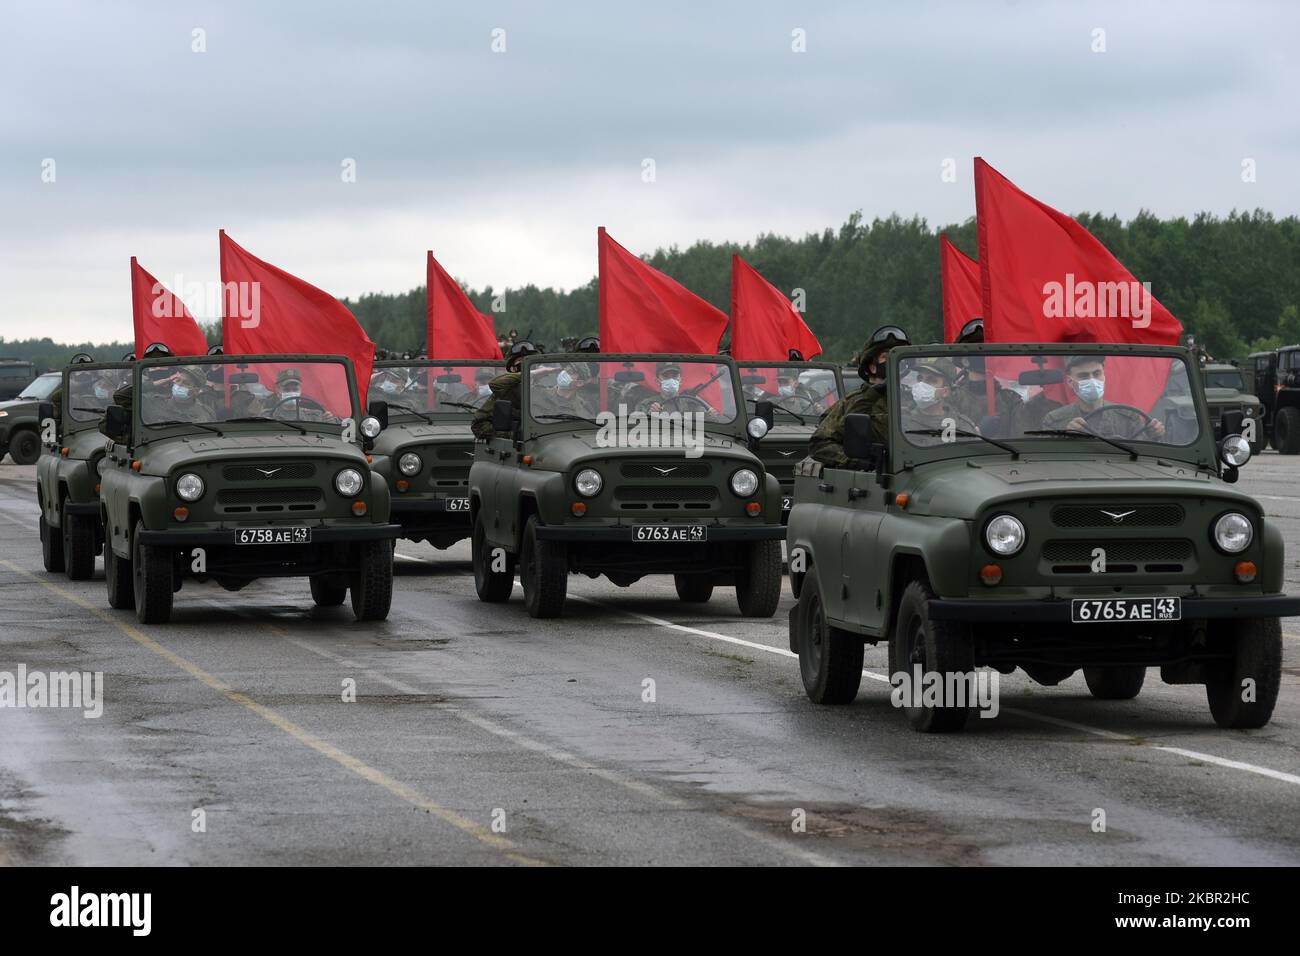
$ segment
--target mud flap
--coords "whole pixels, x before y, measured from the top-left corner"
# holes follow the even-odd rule
[[[800,605],[797,601],[790,609],[788,613],[788,626],[789,648],[792,653],[799,654],[796,625],[796,615]]]

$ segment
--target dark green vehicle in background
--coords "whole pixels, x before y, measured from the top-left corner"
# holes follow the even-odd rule
[[[762,403],[753,418],[737,400],[740,387],[736,364],[725,356],[572,354],[530,356],[522,363],[521,410],[498,398],[493,409],[494,437],[478,443],[469,479],[475,588],[481,600],[498,603],[510,597],[517,563],[527,609],[533,617],[558,617],[564,605],[568,574],[604,575],[618,586],[629,586],[647,574],[673,574],[678,595],[684,602],[707,602],[716,586],[734,586],[742,615],[771,617],[779,601],[782,572],[781,486],[750,447],[768,431],[770,410]],[[672,424],[684,416],[698,432],[687,447],[673,444]],[[658,448],[648,442],[650,429],[660,436]],[[512,427],[516,410],[521,426]],[[618,430],[620,417],[629,430]]]
[[[60,372],[50,372],[38,376],[23,389],[18,397],[7,401],[0,401],[0,460],[8,453],[16,465],[34,465],[40,457],[41,449],[39,406],[41,402],[48,400],[61,384],[62,376]]]
[[[795,465],[807,455],[809,442],[822,416],[844,393],[840,369],[830,363],[790,362],[762,363],[740,362],[739,366],[742,386],[751,415],[761,400],[771,404],[773,417],[772,427],[759,444],[757,450],[766,470],[777,478],[782,491],[782,522],[786,520],[793,502]]]
[[[1213,718],[1223,728],[1260,728],[1270,719],[1281,681],[1281,617],[1300,613],[1300,599],[1283,595],[1283,538],[1256,500],[1232,487],[1250,447],[1236,432],[1240,416],[1225,415],[1223,439],[1215,441],[1198,369],[1184,348],[1108,345],[972,345],[895,348],[888,359],[889,449],[873,446],[869,418],[848,416],[845,449],[849,456],[880,461],[876,472],[823,468],[810,460],[800,465],[788,539],[792,564],[803,578],[799,602],[790,615],[790,641],[811,700],[838,705],[852,701],[860,684],[864,642],[888,644],[890,677],[904,670],[960,676],[985,665],[1006,674],[1019,667],[1040,684],[1055,685],[1082,668],[1088,688],[1099,699],[1129,699],[1139,694],[1148,667],[1158,667],[1166,684],[1204,684]],[[909,387],[926,364],[976,350],[1020,386],[1064,402],[1063,365],[1078,356],[1104,357],[1105,390],[1112,395],[1166,363],[1189,381],[1195,418],[1191,436],[1156,432],[1143,408],[1114,404],[1081,414],[1078,405],[1047,423],[1024,422],[1007,429],[996,416],[982,421],[983,435],[920,426]],[[912,725],[922,731],[959,730],[970,712],[954,696],[906,708]]]
[[[133,366],[131,406],[109,405],[102,428],[112,441],[101,471],[101,514],[106,537],[105,558],[109,606],[134,609],[142,623],[165,623],[171,614],[174,594],[186,579],[211,580],[234,592],[261,577],[309,577],[313,600],[320,606],[338,606],[349,596],[357,620],[383,620],[389,612],[392,588],[392,542],[401,529],[390,523],[387,484],[371,475],[365,449],[381,431],[378,420],[363,416],[351,361],[339,356],[217,356],[144,360]],[[300,380],[296,395],[288,386]]]
[[[389,487],[392,503],[390,520],[402,528],[401,538],[427,542],[440,551],[470,536],[469,471],[474,459],[474,437],[470,429],[470,418],[488,397],[487,382],[502,373],[502,362],[489,360],[398,360],[376,362],[368,396],[373,411],[385,411],[386,425],[374,444],[372,469]]]
[[[65,571],[70,580],[86,580],[93,576],[96,558],[103,550],[103,539],[99,497],[100,469],[108,443],[97,427],[116,390],[130,381],[130,363],[94,363],[90,356],[81,355],[62,372],[56,440],[45,445],[37,467],[37,495],[41,513],[39,521],[44,568],[51,572]],[[56,418],[56,407],[48,401],[40,403],[39,414],[42,421]]]
[[[36,367],[32,362],[10,357],[0,357],[0,401],[10,400],[20,395],[35,378],[37,374]]]
[[[1265,424],[1265,407],[1259,398],[1249,392],[1241,367],[1228,363],[1209,362],[1201,364],[1201,381],[1214,439],[1223,437],[1222,424],[1225,419],[1224,412],[1240,415],[1242,423],[1252,422],[1250,443],[1252,455],[1258,454],[1266,445]],[[1191,396],[1191,386],[1180,364],[1172,369],[1165,393],[1153,414],[1162,419],[1168,427],[1182,430],[1189,435],[1195,432],[1197,418]]]

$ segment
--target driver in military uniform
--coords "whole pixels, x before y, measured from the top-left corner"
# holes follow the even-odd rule
[[[941,443],[944,439],[943,435],[913,434],[933,430],[978,433],[978,426],[969,418],[960,412],[952,400],[952,384],[956,370],[948,358],[926,358],[916,363],[917,378],[911,387],[912,403],[902,410],[901,419],[902,430],[915,445],[931,445]]]
[[[682,368],[677,362],[661,362],[656,365],[657,392],[645,390],[646,394],[638,400],[634,410],[647,414],[700,413],[710,416],[717,416],[717,412],[705,399],[695,392],[682,392]]]
[[[585,393],[587,383],[592,377],[592,371],[586,363],[567,363],[559,369],[554,385],[534,387],[530,395],[530,408],[533,418],[540,418],[548,414],[561,415],[572,415],[594,420],[597,412]]]
[[[1095,433],[1107,437],[1158,440],[1165,435],[1164,425],[1156,419],[1148,419],[1141,413],[1105,400],[1105,355],[1071,355],[1066,362],[1067,383],[1078,398],[1075,402],[1056,408],[1046,414],[1042,420],[1042,430],[1066,430]]]
[[[823,417],[810,441],[810,457],[828,467],[868,470],[869,463],[847,457],[843,449],[845,420],[849,414],[867,414],[873,419],[873,440],[887,446],[889,434],[885,374],[887,352],[891,347],[910,344],[906,332],[897,326],[882,326],[874,332],[861,353],[858,371],[864,385],[837,401]]]
[[[185,422],[213,422],[216,418],[216,403],[205,374],[200,368],[193,366],[179,366],[170,378],[170,392],[151,398],[146,392],[146,406],[143,414],[146,424],[168,421]]]

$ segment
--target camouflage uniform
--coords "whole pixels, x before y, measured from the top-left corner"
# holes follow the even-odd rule
[[[476,438],[486,440],[496,437],[492,422],[493,410],[498,400],[511,402],[512,406],[512,420],[514,430],[520,427],[520,400],[523,373],[516,371],[503,374],[492,380],[489,384],[492,394],[474,414],[471,425],[471,429]]]
[[[849,414],[865,414],[872,418],[873,440],[887,446],[889,433],[887,398],[884,385],[865,385],[847,395],[830,408],[819,424],[810,441],[810,457],[828,467],[847,468],[864,468],[863,462],[848,458],[843,449],[845,420]]]
[[[951,409],[977,425],[989,414],[985,381],[968,381],[953,388],[948,404]],[[1004,434],[1015,435],[1024,405],[1017,393],[994,383],[994,407],[1003,424]]]
[[[1088,429],[1106,437],[1121,438],[1137,438],[1147,432],[1139,416],[1131,412],[1115,410],[1096,414],[1086,422]],[[1076,402],[1052,410],[1046,414],[1042,420],[1042,430],[1064,430],[1076,418],[1084,417],[1087,412]],[[1115,404],[1103,400],[1102,408]]]
[[[943,430],[951,425],[956,431],[978,433],[977,424],[957,410],[951,401],[931,407],[938,410],[924,413],[914,406],[903,411],[901,423],[902,431],[933,429]],[[913,435],[908,435],[908,440],[916,445],[927,446],[942,443],[942,436]]]
[[[596,415],[595,409],[580,389],[575,389],[573,394],[566,398],[560,394],[557,388],[546,388],[534,389],[530,396],[532,404],[531,411],[534,417],[549,414],[568,414],[590,419],[594,419]]]

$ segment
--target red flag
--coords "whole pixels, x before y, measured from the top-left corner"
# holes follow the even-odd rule
[[[1092,235],[1074,219],[1027,195],[977,156],[975,163],[977,226],[986,342],[1089,342],[1148,344],[1176,344],[1183,330],[1177,319]],[[1128,375],[1107,396],[1149,410],[1165,389],[1169,362],[1152,360],[1149,375]]]
[[[351,312],[334,296],[250,254],[221,231],[220,236],[221,275],[224,288],[223,348],[227,354],[341,354],[351,359],[356,371],[359,393],[364,404],[374,358],[374,346]]]
[[[822,352],[821,346],[789,299],[738,255],[732,254],[731,290],[732,354],[737,361],[787,361],[791,349],[797,349],[805,360],[811,360]]]
[[[715,354],[727,321],[726,314],[632,254],[616,242],[600,227],[598,232],[599,290],[599,327],[602,352],[626,352]]]
[[[145,348],[154,343],[163,343],[176,356],[195,356],[207,354],[208,346],[206,337],[181,299],[168,290],[153,276],[138,264],[134,255],[131,259],[131,275],[135,355],[137,359],[143,356]]]
[[[980,265],[951,243],[945,234],[940,234],[942,300],[943,304],[944,340],[950,343],[954,342],[965,324],[983,315]]]
[[[492,318],[478,311],[460,286],[441,266],[429,251],[427,265],[427,353],[429,358],[465,358],[500,359],[501,355]]]

